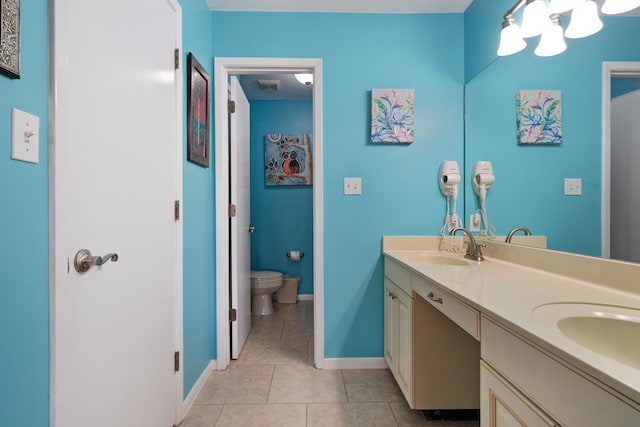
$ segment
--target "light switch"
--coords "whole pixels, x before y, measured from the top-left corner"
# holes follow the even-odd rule
[[[565,178],[564,183],[565,187],[564,194],[567,195],[582,195],[582,185],[581,178]]]
[[[35,116],[14,108],[12,110],[12,151],[11,158],[17,160],[34,163],[39,163],[39,118]]]
[[[361,184],[361,180],[360,176],[355,178],[344,178],[344,195],[358,195],[362,194]]]

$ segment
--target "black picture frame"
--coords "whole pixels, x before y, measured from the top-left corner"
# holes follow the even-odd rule
[[[15,79],[20,79],[20,0],[0,0],[0,73],[8,77]]]
[[[189,72],[187,83],[187,120],[188,124],[187,145],[187,160],[203,167],[209,167],[210,158],[210,76],[191,52],[187,56],[187,65]]]

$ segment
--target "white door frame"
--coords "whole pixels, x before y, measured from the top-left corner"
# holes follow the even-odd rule
[[[176,399],[174,412],[176,425],[183,419],[188,409],[183,403],[184,385],[184,353],[183,330],[183,218],[182,211],[183,189],[183,86],[184,78],[183,73],[184,67],[181,59],[174,73],[176,81],[175,91],[176,102],[175,109],[176,131],[175,139],[176,177],[176,200],[181,201],[180,218],[177,222],[176,231],[176,276],[174,280],[175,286],[174,329],[172,333],[174,337],[175,351],[179,351],[179,370],[175,374],[175,395]],[[50,339],[50,408],[49,412],[50,420],[55,420],[55,358],[57,357],[55,328],[57,313],[54,295],[56,288],[58,275],[65,275],[60,269],[56,261],[57,253],[57,239],[55,215],[56,200],[55,189],[56,175],[61,172],[57,166],[55,151],[56,142],[52,132],[50,132],[49,141],[50,152],[49,161],[49,227],[50,273],[49,277]],[[49,78],[49,116],[50,128],[55,127],[56,109],[56,77],[52,67],[50,67]],[[182,53],[182,9],[177,0],[166,0],[174,8],[176,20],[176,47]],[[49,14],[49,52],[55,52],[55,31],[54,14],[52,10]]]
[[[601,210],[601,257],[610,258],[610,206],[611,196],[610,192],[611,174],[611,77],[640,77],[640,62],[603,62],[602,83],[602,176],[601,183],[602,187]]]
[[[324,368],[324,311],[323,288],[324,280],[323,257],[323,171],[322,154],[323,150],[322,103],[322,59],[316,58],[241,58],[219,57],[214,59],[215,162],[216,196],[216,309],[217,351],[216,367],[221,370],[226,369],[230,361],[229,300],[229,252],[228,208],[229,190],[227,95],[228,78],[230,74],[270,74],[300,72],[314,73],[313,96],[313,146],[312,150],[313,162],[313,233],[314,257],[313,261],[314,279],[314,364],[319,369]]]

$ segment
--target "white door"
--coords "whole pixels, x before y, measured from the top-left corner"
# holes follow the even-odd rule
[[[61,427],[141,426],[168,427],[176,423],[177,377],[174,371],[174,353],[178,348],[178,300],[181,290],[181,223],[174,218],[174,202],[181,195],[181,131],[179,123],[182,73],[174,68],[174,49],[180,45],[181,10],[174,0],[115,0],[107,2],[88,2],[84,0],[57,0],[52,3],[54,10],[52,66],[53,77],[52,142],[53,173],[52,284],[52,384],[51,425]],[[117,262],[110,261],[81,273],[74,269],[74,257],[80,249],[87,249],[97,256],[117,252]]]
[[[250,258],[250,204],[250,106],[236,76],[231,76],[230,99],[235,102],[235,112],[230,115],[230,156],[231,160],[230,177],[230,203],[236,206],[236,216],[232,218],[230,222],[231,252],[230,256],[231,268],[231,308],[236,310],[236,321],[232,322],[231,341],[231,359],[237,359],[245,343],[251,328]]]
[[[611,101],[611,166],[610,247],[610,256],[614,259],[636,262],[640,262],[640,231],[636,225],[637,214],[640,210],[640,169],[638,165],[640,161],[640,124],[637,119],[640,115],[640,90],[636,90],[620,96]]]

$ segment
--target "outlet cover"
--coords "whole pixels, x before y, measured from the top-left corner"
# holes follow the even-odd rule
[[[582,195],[582,183],[581,178],[565,178],[564,183],[564,195]]]
[[[354,178],[344,178],[344,195],[362,195],[361,181],[361,177],[356,177]]]

